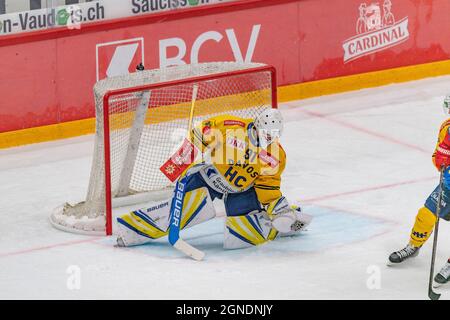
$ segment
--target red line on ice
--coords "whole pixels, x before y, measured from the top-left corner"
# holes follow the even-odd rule
[[[317,197],[302,200],[303,203],[310,203],[317,202],[329,199],[343,196],[384,189],[392,188],[397,187],[402,185],[406,185],[428,181],[438,179],[435,177],[430,177],[413,180],[411,180],[395,183],[365,188],[356,190],[333,194],[325,195]],[[86,243],[94,242],[99,239],[102,239],[103,237],[98,236],[96,237],[90,237],[86,239],[79,240],[66,242],[50,245],[38,247],[16,251],[4,253],[0,253],[0,258],[18,255],[40,251],[51,249],[59,247],[70,246],[79,244]]]
[[[340,193],[325,195],[317,197],[306,199],[303,200],[304,203],[311,202],[316,202],[338,197],[349,195],[357,194],[366,192],[378,190],[398,187],[399,186],[406,185],[423,182],[437,179],[437,177],[429,177],[427,178],[423,178],[419,179],[411,180],[395,183],[383,185],[371,187],[350,191]]]
[[[68,246],[75,245],[83,243],[87,243],[92,242],[101,238],[102,237],[89,237],[91,238],[80,240],[66,242],[50,245],[38,247],[27,249],[17,251],[2,253],[0,253],[0,258],[4,257],[17,255],[34,252],[39,251],[46,250],[58,247]]]
[[[311,116],[332,122],[351,129],[382,139],[390,142],[396,144],[401,145],[408,148],[413,149],[422,153],[425,153],[431,156],[431,152],[420,147],[383,134],[373,131],[367,129],[344,121],[335,119],[328,116],[327,115],[312,111],[301,109],[301,111]]]

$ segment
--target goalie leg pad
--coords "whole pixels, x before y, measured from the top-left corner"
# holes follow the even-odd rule
[[[173,199],[168,199],[154,204],[150,207],[146,209],[141,209],[128,213],[117,219],[119,228],[118,239],[120,238],[121,246],[130,246],[143,244],[162,237],[168,234],[170,210],[170,204]],[[209,220],[215,217],[216,213],[210,197],[206,188],[201,188],[186,193],[183,203],[183,214],[181,220],[181,229],[188,228],[195,225]]]
[[[182,210],[181,229],[188,228],[214,218],[216,216],[216,212],[210,196],[209,195],[207,188],[203,187],[202,188],[187,192],[185,196]]]
[[[165,200],[154,204],[150,208],[136,210],[117,218],[118,226],[118,242],[119,246],[131,246],[143,244],[166,235],[168,226],[167,220],[169,212],[169,208],[170,200]]]
[[[226,217],[225,233],[224,240],[224,249],[240,249],[260,245],[275,239],[278,235],[278,231],[271,227],[271,222],[265,219],[259,214],[250,214],[245,216],[230,216]]]

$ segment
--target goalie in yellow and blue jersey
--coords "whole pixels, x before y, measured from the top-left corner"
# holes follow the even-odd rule
[[[224,248],[233,249],[259,245],[283,235],[291,235],[301,231],[311,222],[311,216],[302,213],[300,208],[289,203],[280,190],[282,174],[286,164],[286,154],[279,142],[283,129],[283,120],[280,112],[269,107],[254,119],[241,118],[230,115],[222,115],[205,120],[191,130],[189,141],[201,155],[201,159],[187,166],[178,178],[173,198],[156,203],[149,208],[137,210],[118,218],[119,230],[117,240],[119,246],[131,246],[145,243],[169,234],[169,242],[174,246],[179,238],[178,231],[209,220],[217,216],[212,201],[218,199],[224,202],[226,214]],[[168,177],[174,172],[174,162],[162,167]],[[180,166],[180,156],[176,161]]]

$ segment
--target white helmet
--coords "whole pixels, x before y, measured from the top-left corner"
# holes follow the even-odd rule
[[[265,148],[282,135],[284,122],[280,111],[272,108],[268,108],[257,116],[254,122],[255,126],[258,136],[260,145]]]
[[[443,106],[444,112],[448,117],[450,114],[450,94],[448,94],[444,99]]]

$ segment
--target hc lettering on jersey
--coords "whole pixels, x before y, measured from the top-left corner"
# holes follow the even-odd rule
[[[234,167],[229,167],[227,171],[225,172],[224,177],[228,179],[230,183],[232,183],[237,187],[241,188],[244,186],[241,182],[241,181],[246,182],[247,180],[245,177],[238,175],[238,171],[234,169],[232,168]]]

